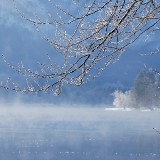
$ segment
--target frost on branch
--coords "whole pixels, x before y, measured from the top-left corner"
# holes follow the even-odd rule
[[[52,54],[60,54],[61,58],[52,63],[52,59],[49,58],[51,64],[39,64],[39,71],[33,71],[21,65],[21,66],[14,67],[7,62],[6,63],[15,71],[19,73],[28,79],[30,79],[25,88],[26,89],[20,89],[13,85],[9,88],[19,91],[36,92],[54,90],[57,96],[61,92],[61,88],[64,84],[81,85],[98,76],[101,75],[107,66],[115,62],[127,48],[131,46],[143,33],[148,34],[154,31],[159,31],[160,9],[159,1],[153,0],[94,0],[90,1],[84,0],[80,1],[76,0],[71,0],[69,6],[66,1],[50,0],[44,2],[40,2],[41,9],[43,5],[43,11],[29,9],[27,2],[22,2],[19,0],[12,0],[16,11],[20,16],[34,26],[36,31],[40,36],[43,39],[58,52]],[[38,83],[42,80],[43,84]],[[64,62],[59,64],[58,61]]]

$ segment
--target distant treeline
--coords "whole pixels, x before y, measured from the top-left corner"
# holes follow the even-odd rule
[[[118,90],[116,90],[113,94],[114,98],[113,105],[116,107],[121,107],[144,108],[149,108],[151,109],[156,108],[160,108],[160,73],[157,72],[152,69],[147,69],[149,70],[144,70],[139,73],[135,80],[132,88],[131,89],[131,90],[123,92]]]

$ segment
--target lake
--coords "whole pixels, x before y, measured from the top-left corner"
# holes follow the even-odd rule
[[[5,160],[160,160],[160,134],[153,129],[154,128],[160,129],[160,111],[136,110],[118,110],[99,108],[72,107],[32,106],[25,106],[17,105],[19,106],[7,107],[4,106],[0,107],[0,159]]]

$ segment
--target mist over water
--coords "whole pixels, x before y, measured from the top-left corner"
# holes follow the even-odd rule
[[[160,129],[160,111],[147,111],[135,110],[131,111],[119,110],[115,111],[111,110],[105,110],[105,108],[91,108],[76,106],[66,106],[38,105],[26,105],[19,103],[13,104],[1,104],[0,111],[0,159],[5,160],[54,160],[52,159],[61,160],[115,160],[160,160],[160,135],[152,129],[154,128]]]

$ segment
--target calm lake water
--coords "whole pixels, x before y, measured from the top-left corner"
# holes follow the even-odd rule
[[[102,108],[98,109],[77,108],[62,108],[40,107],[13,107],[9,108],[1,107],[0,110],[0,159],[3,160],[160,160],[160,135],[152,128],[154,127],[160,130],[160,111],[120,111],[106,110]]]

